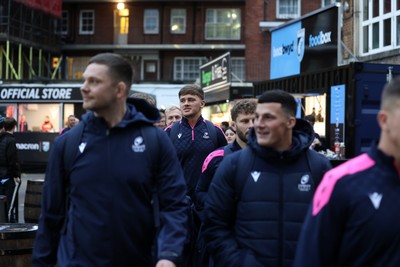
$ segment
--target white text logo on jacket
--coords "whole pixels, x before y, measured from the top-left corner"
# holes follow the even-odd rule
[[[134,139],[134,142],[132,146],[132,150],[135,152],[144,152],[146,148],[146,144],[145,146],[144,141],[142,137],[140,136],[139,136]]]
[[[311,185],[309,184],[310,180],[310,177],[307,173],[306,175],[303,175],[300,179],[300,184],[299,182],[298,187],[299,191],[306,192],[310,191],[311,189]]]

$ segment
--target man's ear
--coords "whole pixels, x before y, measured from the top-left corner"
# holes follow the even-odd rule
[[[126,89],[127,91],[127,87],[125,83],[121,81],[117,84],[117,93],[118,97],[121,97],[125,98],[127,94]]]
[[[205,105],[205,101],[203,100],[201,100],[200,105],[202,109]]]
[[[290,116],[287,122],[287,127],[291,129],[293,129],[295,127],[296,123],[296,117],[292,116]]]
[[[233,121],[232,120],[231,127],[236,131],[237,131],[236,127],[236,123]]]
[[[384,110],[380,110],[378,113],[377,118],[378,125],[379,125],[382,131],[386,129],[387,127],[388,114],[387,111]]]

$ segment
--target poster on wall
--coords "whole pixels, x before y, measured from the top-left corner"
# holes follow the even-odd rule
[[[331,87],[331,97],[330,122],[331,136],[333,136],[333,140],[330,142],[333,143],[336,141],[341,142],[345,142],[345,131],[344,133],[345,125],[345,85],[335,85]]]
[[[299,19],[289,22],[278,27],[271,32],[271,53],[270,78],[275,79],[312,71],[317,71],[325,68],[336,67],[338,60],[338,51],[339,35],[338,25],[339,7],[335,5],[311,13]]]

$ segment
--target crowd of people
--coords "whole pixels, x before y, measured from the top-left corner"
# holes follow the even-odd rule
[[[296,118],[297,104],[293,96],[282,90],[269,90],[256,99],[245,99],[236,101],[230,112],[232,122],[216,125],[201,115],[205,104],[203,89],[195,84],[186,84],[178,93],[179,104],[160,111],[147,95],[129,95],[133,77],[130,63],[115,53],[102,53],[91,58],[83,74],[82,96],[84,109],[88,111],[78,125],[75,116],[69,116],[66,127],[55,140],[48,163],[43,190],[42,212],[33,250],[33,266],[110,266],[203,267],[236,266],[240,267],[285,266],[307,267],[340,266],[400,266],[400,232],[397,224],[400,220],[395,208],[400,195],[400,78],[394,78],[384,88],[377,120],[381,130],[380,139],[365,153],[333,169],[328,159],[317,152],[324,144],[313,131],[314,116],[307,116],[303,119]],[[20,176],[20,169],[10,146],[16,148],[11,133],[18,123],[0,117],[0,171],[1,177],[0,192],[9,196]]]

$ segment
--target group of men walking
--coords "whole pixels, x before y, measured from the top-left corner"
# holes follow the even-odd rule
[[[159,111],[142,99],[128,98],[132,80],[132,69],[129,62],[119,55],[106,53],[91,57],[84,73],[82,86],[83,108],[89,111],[78,125],[56,139],[48,163],[43,191],[43,206],[33,252],[33,266],[131,266],[241,266],[245,267],[274,266],[395,266],[400,264],[400,257],[395,255],[400,245],[400,232],[397,224],[389,227],[390,223],[400,220],[398,213],[379,213],[383,209],[389,209],[391,201],[399,198],[400,140],[400,80],[395,79],[385,87],[378,120],[382,133],[379,143],[369,154],[364,154],[332,170],[328,160],[310,148],[315,136],[312,127],[306,120],[296,119],[297,103],[291,95],[281,90],[268,91],[255,100],[242,100],[237,102],[231,112],[233,125],[237,133],[235,142],[228,146],[222,130],[202,117],[201,110],[205,106],[204,93],[198,85],[185,85],[178,94],[183,118],[163,130],[153,126],[160,118]],[[380,223],[386,226],[384,235],[379,237],[378,227]],[[204,249],[199,258],[194,254],[199,249]],[[192,227],[198,228],[193,237]]]

